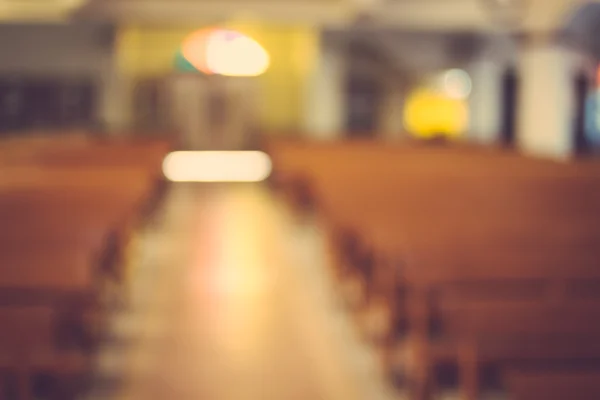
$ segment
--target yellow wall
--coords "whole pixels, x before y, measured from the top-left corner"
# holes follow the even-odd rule
[[[264,47],[271,57],[271,66],[263,76],[258,77],[260,98],[255,100],[259,103],[259,117],[262,127],[269,131],[277,131],[296,130],[302,127],[304,100],[304,88],[314,63],[320,34],[317,29],[306,26],[295,26],[231,21],[220,26],[236,29],[252,37]],[[117,48],[118,64],[121,72],[132,77],[163,76],[173,71],[173,62],[175,54],[184,38],[190,33],[204,26],[168,27],[146,26],[125,26],[120,29]]]

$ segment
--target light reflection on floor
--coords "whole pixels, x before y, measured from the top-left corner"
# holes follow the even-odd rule
[[[318,231],[310,224],[300,225],[286,212],[286,208],[261,186],[251,184],[176,186],[170,196],[161,225],[145,239],[144,256],[137,275],[148,275],[152,269],[151,276],[138,276],[129,321],[134,319],[140,339],[128,358],[126,370],[128,384],[120,397],[124,399],[281,400],[366,400],[385,400],[391,398],[370,354],[365,351],[350,327],[348,318],[338,307],[325,271],[326,267]]]

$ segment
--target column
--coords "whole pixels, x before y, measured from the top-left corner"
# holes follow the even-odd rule
[[[380,120],[380,128],[383,135],[383,139],[393,141],[398,140],[403,138],[404,126],[404,103],[406,95],[406,85],[402,82],[400,77],[386,77],[385,81],[384,94]]]
[[[574,149],[574,125],[576,113],[575,105],[574,80],[578,66],[578,58],[576,53],[557,41],[549,37],[538,37],[528,39],[521,44],[520,51],[519,80],[520,88],[518,100],[517,123],[517,135],[519,147],[524,152],[532,155],[560,159],[565,159],[571,156]]]
[[[327,140],[335,139],[343,136],[345,121],[345,96],[346,62],[342,46],[337,47],[328,46],[321,42],[318,56],[308,81],[305,99],[305,130],[312,139]]]
[[[509,67],[516,64],[517,58],[517,49],[513,39],[505,32],[497,31],[492,33],[482,42],[482,46],[475,59],[468,68],[472,83],[472,89],[469,98],[469,139],[482,144],[494,144],[501,140],[503,125],[504,101],[504,76]]]
[[[492,144],[499,141],[502,127],[502,122],[501,117],[503,105],[502,100],[503,91],[502,80],[506,67],[504,63],[500,63],[491,58],[484,58],[482,57],[471,65],[468,71],[472,82],[472,88],[469,100],[469,128],[468,137],[469,139],[482,144]]]
[[[178,133],[180,140],[187,150],[205,150],[210,149],[212,140],[211,140],[209,108],[208,104],[210,92],[207,81],[208,80],[198,74],[175,74],[170,77],[168,83],[168,102],[170,106],[169,114],[171,122]]]
[[[115,59],[112,58],[106,61],[106,65],[102,69],[102,73],[100,91],[100,101],[98,107],[97,116],[103,128],[103,130],[110,134],[122,133],[131,128],[132,121],[133,88],[130,79],[118,70]]]

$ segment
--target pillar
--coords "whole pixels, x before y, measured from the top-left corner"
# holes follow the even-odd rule
[[[209,93],[207,81],[204,77],[198,74],[190,74],[182,73],[170,75],[167,85],[167,96],[169,107],[170,122],[179,135],[179,139],[186,150],[206,150],[211,148],[210,118],[208,105]]]
[[[110,65],[103,73],[100,90],[101,90],[100,103],[98,113],[98,118],[103,128],[103,130],[110,134],[121,134],[129,130],[132,125],[133,87],[131,80],[117,69],[114,65]]]
[[[336,47],[327,45],[321,40],[318,56],[309,76],[305,99],[305,129],[308,135],[314,139],[325,140],[335,139],[343,136],[345,123],[345,97],[346,63],[345,56],[342,46]]]
[[[474,60],[467,69],[472,81],[472,89],[469,98],[469,130],[468,139],[483,144],[492,144],[500,142],[502,138],[504,105],[503,99],[504,95],[504,76],[510,66],[516,62],[517,51],[513,39],[504,32],[494,32],[485,38]]]
[[[385,81],[384,94],[380,122],[380,126],[385,140],[395,141],[403,138],[404,128],[404,122],[403,118],[404,114],[404,103],[406,95],[406,85],[402,82],[400,77],[386,77]]]
[[[482,57],[471,65],[468,71],[472,82],[472,90],[469,99],[469,129],[468,138],[473,141],[484,144],[492,144],[499,141],[502,127],[501,115],[503,106],[502,101],[503,90],[502,81],[506,66],[491,58]]]
[[[574,148],[574,125],[576,114],[574,84],[574,78],[577,72],[578,60],[577,54],[556,40],[550,37],[534,37],[522,42],[519,51],[520,55],[519,74],[520,87],[518,99],[517,124],[518,145],[523,152],[532,155],[560,159],[565,159],[572,155]]]

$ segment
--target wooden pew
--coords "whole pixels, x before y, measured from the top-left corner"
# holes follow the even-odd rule
[[[96,252],[102,251],[108,236],[114,235],[122,249],[126,246],[131,233],[141,222],[141,215],[138,211],[142,208],[145,199],[141,191],[124,187],[116,191],[99,189],[78,190],[74,193],[68,190],[58,189],[0,190],[0,215],[5,223],[6,231],[0,233],[0,242],[19,242],[26,243],[34,239],[40,242],[57,242],[58,238],[83,243],[92,241]]]
[[[33,380],[38,374],[51,372],[56,381],[52,398],[72,398],[75,393],[76,389],[73,385],[72,377],[81,377],[89,372],[89,358],[80,351],[60,348],[57,342],[57,329],[55,312],[52,308],[41,306],[12,306],[0,305],[0,325],[4,327],[0,331],[0,368],[16,377],[16,395],[18,399],[34,399],[36,394],[33,389]],[[0,378],[0,397],[5,398],[9,380]]]
[[[595,362],[596,369],[600,360],[600,345],[597,340],[600,329],[600,303],[582,303],[562,302],[555,304],[541,304],[537,302],[505,301],[499,302],[485,302],[464,301],[445,304],[442,315],[448,337],[431,343],[428,357],[431,363],[450,354],[458,361],[462,390],[466,399],[477,399],[480,393],[479,386],[480,380],[478,375],[482,365],[491,365],[506,369],[527,366],[535,370],[536,366],[542,370],[578,361],[585,372],[586,363]],[[517,384],[525,382],[517,378]]]
[[[580,400],[594,400],[600,398],[600,371],[596,370],[580,370],[574,369],[535,371],[519,369],[515,369],[508,372],[506,378],[510,394],[514,400],[536,400],[540,399],[549,400],[577,399]]]
[[[96,137],[78,133],[74,135],[63,135],[59,137],[52,137],[40,136],[29,138],[22,138],[3,141],[0,145],[0,167],[29,167],[36,166],[48,170],[48,167],[67,169],[71,167],[78,169],[84,166],[91,167],[104,167],[117,170],[133,167],[142,168],[153,183],[153,192],[148,201],[147,207],[148,212],[157,206],[159,200],[166,187],[166,182],[162,175],[162,162],[166,154],[170,151],[172,146],[170,140],[153,138],[144,139],[134,138],[111,138]]]
[[[0,217],[4,223],[0,233],[0,316],[1,326],[10,326],[5,335],[0,334],[0,346],[22,351],[32,348],[25,360],[2,359],[3,369],[18,376],[18,399],[31,398],[31,374],[43,372],[59,378],[66,372],[85,373],[97,335],[94,331],[107,308],[102,302],[103,282],[121,277],[117,265],[120,252],[134,230],[142,223],[151,204],[164,188],[160,165],[169,148],[162,142],[129,142],[97,141],[79,137],[50,139],[41,138],[0,142]],[[14,343],[15,332],[31,331],[33,325],[39,331],[38,342]],[[53,396],[62,399],[72,398],[77,393],[67,384],[59,386]],[[5,325],[3,315],[12,322]],[[75,354],[77,362],[69,365]]]
[[[379,280],[396,313],[406,315],[417,359],[426,356],[432,321],[439,317],[440,300],[465,291],[472,299],[486,295],[501,300],[514,300],[526,294],[530,299],[575,297],[582,290],[589,297],[598,283],[598,273],[595,264],[600,233],[594,222],[599,210],[598,163],[563,164],[529,159],[503,152],[473,149],[402,148],[362,142],[358,143],[301,144],[277,143],[272,155],[277,174],[293,193],[296,179],[304,188],[300,191],[309,192],[321,219],[333,238],[334,247],[346,243],[340,254],[361,271],[371,293],[378,288],[372,284],[379,272],[384,272]],[[415,367],[413,373],[422,383],[430,379],[426,363]],[[373,266],[365,266],[361,260],[370,253]]]

